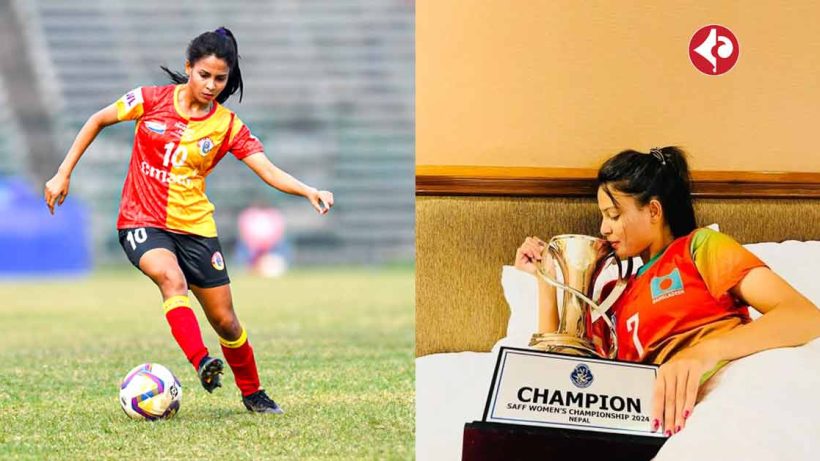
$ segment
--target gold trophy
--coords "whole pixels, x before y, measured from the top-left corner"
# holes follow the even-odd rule
[[[545,257],[538,264],[537,274],[547,283],[563,290],[563,304],[559,311],[559,325],[556,333],[534,333],[529,346],[539,350],[574,355],[603,357],[613,359],[617,354],[617,344],[615,328],[606,313],[626,288],[628,278],[632,271],[632,259],[628,260],[625,272],[614,252],[605,240],[585,235],[566,234],[553,237],[543,251],[544,257],[548,251],[557,263],[563,276],[563,284],[552,278],[544,265]],[[618,268],[618,278],[614,287],[604,301],[599,305],[591,299],[596,281],[602,270],[614,262]],[[599,313],[610,329],[612,345],[609,351],[598,353],[591,339],[592,311]]]

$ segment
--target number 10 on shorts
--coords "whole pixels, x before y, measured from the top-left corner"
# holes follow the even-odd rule
[[[145,228],[139,228],[137,229],[129,230],[126,237],[132,248],[132,251],[136,249],[137,244],[145,242],[147,239],[147,234]]]

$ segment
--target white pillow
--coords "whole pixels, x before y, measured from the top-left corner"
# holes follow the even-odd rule
[[[537,308],[537,282],[535,277],[517,269],[513,266],[505,265],[502,269],[502,277],[501,282],[506,300],[510,309],[510,315],[505,338],[515,343],[506,345],[517,347],[525,347],[529,342],[530,337],[536,330],[538,321]]]
[[[774,272],[784,279],[799,292],[805,296],[817,306],[820,307],[820,262],[820,241],[786,241],[781,243],[767,242],[743,245],[744,247],[761,259]],[[757,318],[761,315],[754,309],[750,309],[751,318]]]

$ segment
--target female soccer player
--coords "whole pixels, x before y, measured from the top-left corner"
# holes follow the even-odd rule
[[[52,215],[56,204],[61,206],[69,192],[70,175],[85,150],[104,127],[126,120],[136,120],[134,145],[128,173],[124,184],[117,225],[120,242],[129,260],[158,286],[163,299],[163,308],[173,336],[195,369],[204,388],[210,393],[219,385],[224,366],[221,359],[210,356],[203,342],[198,323],[189,303],[188,290],[193,292],[218,336],[224,356],[232,370],[245,407],[254,413],[284,413],[260,386],[253,350],[234,310],[229,280],[212,214],[214,207],[205,194],[205,178],[228,152],[243,162],[270,186],[287,193],[304,196],[320,214],[325,215],[333,204],[333,194],[307,186],[272,164],[264,153],[262,144],[232,111],[221,105],[236,91],[243,92],[237,43],[230,29],[220,28],[200,35],[190,42],[186,53],[185,75],[164,68],[175,84],[134,88],[114,103],[92,115],[80,131],[56,174],[45,185],[45,200]]]
[[[608,159],[599,170],[597,201],[603,217],[600,232],[621,260],[640,255],[645,264],[629,280],[625,290],[609,312],[615,320],[619,360],[660,364],[653,399],[653,430],[662,429],[667,436],[680,431],[693,409],[702,377],[708,378],[728,361],[771,348],[802,345],[820,335],[820,311],[806,298],[773,272],[759,259],[727,235],[705,228],[697,228],[692,203],[688,165],[683,152],[676,147],[652,148],[649,154],[628,150]],[[539,333],[555,332],[559,326],[555,288],[539,279]],[[535,237],[528,237],[517,251],[515,266],[534,275],[545,243]],[[749,317],[748,305],[765,314],[753,323]],[[550,261],[545,261],[547,269],[553,267]],[[605,335],[608,329],[596,328]]]

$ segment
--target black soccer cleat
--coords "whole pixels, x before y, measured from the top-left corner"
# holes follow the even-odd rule
[[[223,373],[224,364],[222,360],[218,358],[207,356],[201,360],[197,372],[203,387],[207,392],[212,393],[214,389],[221,386],[221,376]]]
[[[249,411],[257,413],[284,414],[284,410],[281,409],[276,402],[275,402],[267,396],[264,390],[260,390],[246,397],[243,397],[242,402]]]

